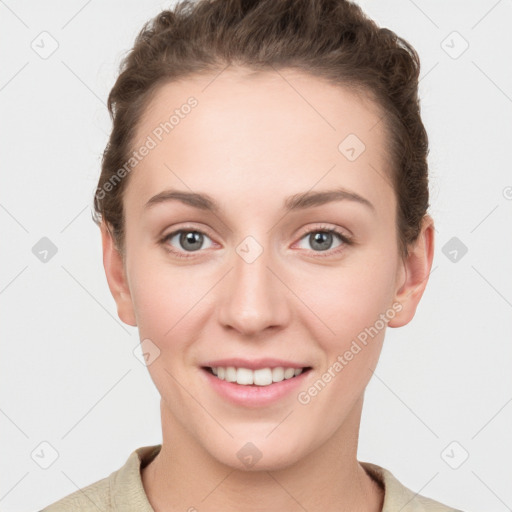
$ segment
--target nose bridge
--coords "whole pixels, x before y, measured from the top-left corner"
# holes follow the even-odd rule
[[[254,334],[269,327],[277,327],[283,325],[286,319],[286,306],[283,294],[283,286],[268,267],[274,270],[276,263],[276,258],[271,249],[268,236],[262,243],[252,236],[247,236],[235,249],[232,260],[233,269],[227,276],[228,280],[220,310],[220,321],[226,326],[231,326],[241,333],[246,334]]]

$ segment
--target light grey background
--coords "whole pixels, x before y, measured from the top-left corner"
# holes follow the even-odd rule
[[[1,337],[0,438],[0,509],[6,512],[36,510],[117,470],[135,448],[161,442],[158,394],[147,371],[133,352],[138,343],[138,331],[120,322],[103,271],[99,231],[90,218],[90,207],[111,122],[105,104],[121,59],[145,21],[171,4],[157,1],[83,0],[15,3],[0,0],[1,61],[0,74],[2,186],[0,192],[0,221],[2,236],[2,264],[0,268]],[[381,361],[368,388],[361,428],[359,458],[385,466],[409,488],[466,511],[504,511],[512,509],[511,461],[512,387],[511,382],[512,340],[512,175],[510,168],[512,133],[512,3],[508,0],[457,1],[361,0],[360,4],[380,25],[389,27],[414,45],[422,60],[421,84],[422,114],[430,138],[431,210],[437,229],[436,250],[431,279],[413,322],[401,329],[388,329]],[[58,252],[44,264],[31,250],[45,236],[55,244]],[[465,255],[450,241],[454,236],[468,248]],[[54,54],[40,56],[52,49],[52,38],[59,44]],[[40,467],[52,463],[52,449],[59,455],[47,469]]]

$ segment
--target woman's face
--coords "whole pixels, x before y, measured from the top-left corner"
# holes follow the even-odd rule
[[[161,395],[163,428],[179,431],[203,451],[226,465],[250,468],[249,460],[259,459],[257,468],[283,468],[311,453],[341,431],[353,436],[357,429],[364,390],[377,363],[387,323],[393,326],[406,324],[415,312],[404,313],[400,292],[407,274],[399,255],[395,213],[396,199],[390,184],[383,126],[375,106],[344,89],[303,74],[282,71],[251,76],[227,69],[219,75],[197,77],[161,86],[139,124],[134,148],[138,156],[124,196],[126,231],[126,272],[117,282],[126,292],[114,293],[122,321],[138,326],[151,377]],[[263,386],[272,375],[278,381],[284,374],[275,367],[310,369],[295,377]],[[246,385],[219,379],[224,371],[228,379],[256,379],[257,384]],[[234,369],[209,371],[210,366],[247,368],[236,373]],[[114,264],[106,270],[112,290],[114,279]]]

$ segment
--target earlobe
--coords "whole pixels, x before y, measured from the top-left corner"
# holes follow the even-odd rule
[[[109,288],[117,306],[118,317],[125,323],[132,326],[137,326],[133,304],[126,276],[123,259],[115,244],[112,236],[104,221],[100,226],[102,239],[103,263]]]
[[[421,231],[416,241],[409,249],[409,253],[402,263],[401,278],[397,284],[397,288],[394,299],[394,303],[398,303],[402,306],[400,310],[388,324],[389,327],[400,327],[410,322],[413,318],[420,300],[426,287],[431,270],[434,252],[434,225],[433,220],[429,215],[425,215],[422,225]]]

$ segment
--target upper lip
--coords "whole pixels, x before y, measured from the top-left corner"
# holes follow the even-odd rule
[[[279,367],[300,369],[310,367],[308,365],[296,362],[273,358],[262,358],[249,360],[240,358],[230,358],[228,359],[220,359],[207,362],[202,365],[204,367],[228,367],[245,368],[255,370],[265,368],[272,368]]]

